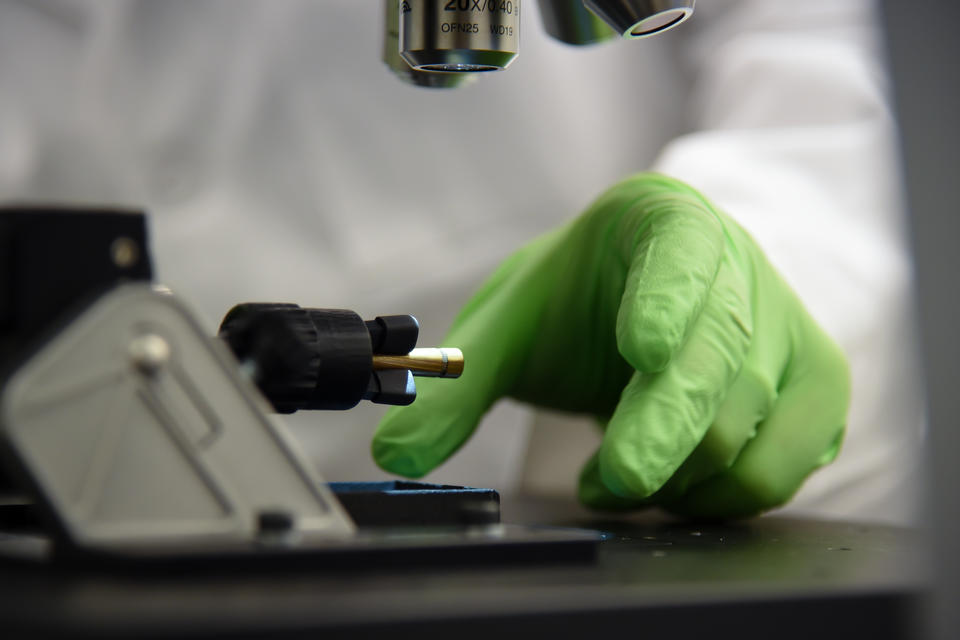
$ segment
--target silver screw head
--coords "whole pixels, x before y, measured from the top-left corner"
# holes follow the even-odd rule
[[[162,337],[155,334],[145,334],[135,338],[129,343],[128,352],[132,364],[140,371],[148,375],[155,375],[169,362],[171,355],[170,344]]]

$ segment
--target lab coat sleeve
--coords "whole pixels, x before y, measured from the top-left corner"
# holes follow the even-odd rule
[[[835,517],[907,522],[916,518],[917,473],[922,437],[922,415],[915,360],[910,293],[911,271],[905,236],[894,150],[895,128],[887,95],[880,26],[871,3],[818,1],[800,3],[762,0],[738,3],[701,3],[686,35],[685,60],[694,82],[688,106],[691,132],[666,145],[653,168],[684,180],[701,190],[751,232],[812,313],[849,356],[853,373],[853,396],[844,448],[835,463],[814,474],[787,509]]]

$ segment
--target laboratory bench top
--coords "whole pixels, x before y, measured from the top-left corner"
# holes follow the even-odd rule
[[[914,627],[926,584],[926,546],[921,532],[897,527],[768,516],[735,523],[711,524],[676,521],[652,511],[620,517],[599,516],[567,501],[503,498],[503,522],[568,527],[598,532],[604,540],[591,547],[591,555],[502,562],[488,555],[480,562],[430,562],[386,556],[372,563],[328,562],[321,556],[275,565],[244,566],[230,563],[176,565],[161,571],[137,567],[76,567],[55,563],[0,560],[0,637],[350,637],[447,634],[457,638],[529,635],[536,637],[593,637],[628,632],[638,637],[711,638],[915,638]]]

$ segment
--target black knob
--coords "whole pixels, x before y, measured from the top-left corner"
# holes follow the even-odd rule
[[[251,370],[256,384],[278,412],[291,413],[300,409],[350,409],[363,399],[385,404],[410,404],[415,398],[415,388],[410,371],[398,371],[387,374],[373,370],[373,354],[406,354],[415,347],[418,334],[418,322],[411,316],[384,316],[365,322],[355,312],[344,310],[302,308],[294,304],[268,303],[244,303],[236,306],[228,312],[221,324],[219,333],[245,368]]]
[[[417,319],[410,315],[391,315],[389,316],[378,316],[373,320],[365,323],[369,332],[374,353],[385,355],[405,355],[414,349],[418,340],[419,326]]]

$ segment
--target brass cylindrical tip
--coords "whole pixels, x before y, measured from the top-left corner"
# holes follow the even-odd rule
[[[454,348],[416,348],[406,355],[373,355],[373,369],[377,370],[390,369],[406,369],[411,371],[415,376],[457,378],[462,374],[464,366],[464,356],[460,349]]]

